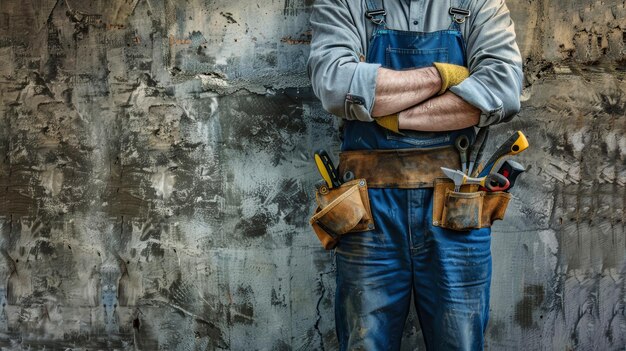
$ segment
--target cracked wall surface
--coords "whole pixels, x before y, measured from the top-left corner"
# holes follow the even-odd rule
[[[0,7],[0,191],[0,348],[10,350],[116,349],[121,350],[336,350],[333,313],[334,273],[332,253],[323,250],[307,224],[314,205],[313,187],[318,178],[310,153],[321,146],[338,154],[337,121],[326,113],[311,92],[305,68],[311,34],[308,22],[312,0],[252,2],[215,0],[123,0],[101,1],[55,0],[3,0]],[[532,146],[517,159],[529,168],[516,185],[506,219],[493,227],[493,272],[490,321],[485,347],[495,350],[533,350],[574,349],[623,350],[626,346],[626,235],[624,229],[626,194],[626,1],[508,0],[525,63],[523,108],[516,120],[492,129],[487,155],[514,130],[523,130]],[[425,349],[414,312],[409,315],[402,348],[406,350]]]

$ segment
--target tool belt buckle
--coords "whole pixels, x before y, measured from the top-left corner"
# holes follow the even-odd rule
[[[469,10],[452,7],[449,8],[449,13],[453,18],[456,23],[461,24],[465,22],[465,19],[471,15],[471,13]]]

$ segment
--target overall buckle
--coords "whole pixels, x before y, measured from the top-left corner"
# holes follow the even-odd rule
[[[459,8],[451,7],[449,9],[449,14],[453,17],[454,21],[460,24],[464,23],[466,18],[470,16],[471,12],[468,10]]]
[[[384,17],[386,16],[386,12],[385,9],[375,9],[377,10],[366,11],[365,14],[366,18],[370,19],[375,24],[379,25],[384,22]]]

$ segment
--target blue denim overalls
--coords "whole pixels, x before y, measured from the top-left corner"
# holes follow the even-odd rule
[[[432,188],[410,189],[368,189],[376,230],[344,235],[335,250],[337,266],[336,326],[341,350],[399,350],[412,295],[428,350],[482,350],[484,333],[488,318],[491,271],[490,229],[486,228],[464,232],[458,232],[432,226]],[[372,36],[366,62],[379,63],[384,67],[396,70],[428,66],[435,62],[445,62],[466,66],[464,40],[458,23],[452,18],[449,29],[430,33],[402,31],[387,29],[384,23],[384,14],[379,13],[370,18],[378,25]],[[406,132],[403,136],[384,129],[375,123],[346,121],[342,150],[422,148],[452,144],[459,133],[466,133],[473,141],[473,128],[455,132],[435,133]],[[375,13],[376,7],[372,0],[367,0],[368,12]]]

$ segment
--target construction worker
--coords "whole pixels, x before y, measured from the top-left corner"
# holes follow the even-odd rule
[[[316,0],[312,9],[311,22],[313,33],[308,69],[314,91],[327,111],[343,119],[340,165],[350,165],[357,178],[365,178],[370,185],[368,195],[375,229],[341,235],[335,249],[337,284],[335,304],[336,330],[341,350],[398,350],[410,304],[413,297],[427,350],[482,350],[488,318],[491,272],[490,227],[456,231],[432,224],[433,180],[440,165],[459,169],[459,155],[452,146],[458,135],[466,135],[473,143],[476,129],[508,121],[519,111],[522,80],[522,64],[510,13],[503,0]],[[404,168],[409,159],[416,164],[415,171],[407,172]],[[391,149],[403,149],[407,152],[384,152]]]

